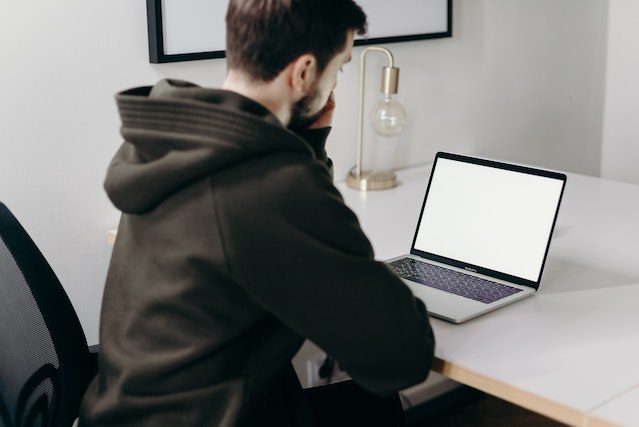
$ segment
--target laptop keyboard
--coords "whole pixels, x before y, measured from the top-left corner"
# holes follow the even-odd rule
[[[399,276],[405,279],[457,295],[488,304],[499,300],[522,291],[516,288],[491,281],[427,263],[421,262],[411,258],[403,258],[387,264],[392,271]]]

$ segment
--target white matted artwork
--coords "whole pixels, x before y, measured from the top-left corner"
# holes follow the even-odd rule
[[[225,17],[228,0],[147,0],[150,62],[159,63],[224,57],[225,41]],[[368,16],[369,30],[367,36],[356,39],[356,45],[405,41],[447,37],[452,36],[452,0],[395,0],[391,2],[387,0],[359,0],[360,4]]]

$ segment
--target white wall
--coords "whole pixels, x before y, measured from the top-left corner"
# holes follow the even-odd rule
[[[99,305],[110,253],[104,233],[117,224],[118,215],[104,195],[102,182],[107,164],[121,141],[113,96],[116,91],[133,86],[152,83],[165,76],[191,80],[203,85],[218,86],[226,73],[224,60],[150,66],[147,59],[145,2],[128,0],[62,1],[32,0],[0,3],[0,197],[25,225],[62,281],[80,317],[90,343],[97,343]],[[595,175],[599,173],[607,18],[607,0],[455,0],[455,38],[391,45],[402,71],[400,95],[411,120],[401,139],[397,167],[428,162],[438,149],[480,154]],[[342,75],[337,92],[338,112],[329,149],[335,162],[337,178],[344,176],[354,161],[357,60]],[[370,101],[378,82],[374,68],[382,63],[371,59]]]
[[[455,1],[454,38],[391,45],[401,72],[399,100],[407,107],[410,120],[402,138],[398,165],[417,164],[433,158],[437,150],[453,150],[536,164],[542,166],[595,175],[599,173],[605,66],[607,0],[467,0]],[[355,155],[356,66],[352,66],[340,82],[337,93],[339,116],[336,122],[336,134],[329,144],[332,152],[349,161],[337,164],[336,176],[344,176]],[[369,90],[378,87],[377,67],[371,60]]]
[[[639,2],[635,0],[610,0],[608,48],[604,129],[602,149],[602,164],[601,175],[606,178],[630,182],[639,184]]]

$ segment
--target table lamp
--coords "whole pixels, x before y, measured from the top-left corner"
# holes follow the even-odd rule
[[[363,138],[365,74],[366,58],[367,54],[373,51],[385,53],[390,63],[382,69],[381,93],[385,96],[374,107],[370,115],[372,129],[379,135],[383,137],[393,137],[402,132],[406,119],[406,113],[395,97],[398,92],[399,68],[395,67],[393,55],[388,49],[374,46],[363,49],[360,58],[359,108],[357,143],[357,159],[355,167],[349,173],[347,179],[347,186],[362,191],[382,190],[397,186],[396,176],[393,171],[377,170],[363,170]]]

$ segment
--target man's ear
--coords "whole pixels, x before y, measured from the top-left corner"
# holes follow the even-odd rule
[[[310,54],[304,54],[292,62],[291,77],[291,86],[294,92],[301,97],[307,93],[317,79],[317,61],[314,55]]]

